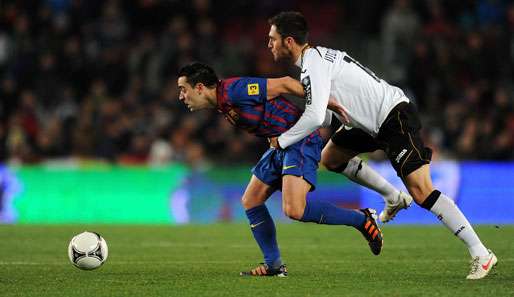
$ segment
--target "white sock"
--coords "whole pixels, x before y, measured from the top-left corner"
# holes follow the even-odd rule
[[[391,184],[374,170],[370,167],[360,158],[356,156],[349,161],[347,167],[343,170],[343,174],[351,180],[363,186],[373,190],[381,194],[384,199],[385,200],[391,203],[395,203],[397,200],[399,195],[399,191]]]
[[[472,257],[481,256],[485,256],[489,254],[488,250],[486,248],[482,243],[467,219],[453,201],[453,200],[443,194],[441,194],[430,210],[449,230],[466,244]]]

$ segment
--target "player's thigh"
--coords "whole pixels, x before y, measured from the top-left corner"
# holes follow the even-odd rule
[[[430,164],[425,164],[415,170],[408,175],[404,179],[404,183],[409,192],[418,204],[422,204],[427,197],[434,191],[430,173]]]
[[[337,169],[338,167],[347,162],[358,154],[368,152],[372,152],[380,148],[379,144],[373,137],[362,130],[357,128],[347,129],[344,125],[333,134],[333,135],[323,150],[321,161],[324,166],[331,170]]]
[[[242,205],[246,210],[264,204],[265,202],[273,193],[275,191],[274,188],[266,184],[260,180],[253,174],[242,197]]]
[[[330,169],[340,166],[342,164],[347,163],[351,159],[357,155],[358,155],[358,152],[336,145],[331,139],[325,146],[322,151],[321,158],[321,163],[326,167]]]
[[[407,176],[416,171],[419,172],[413,176],[421,176],[427,173],[429,178],[429,167],[423,166],[430,164],[432,155],[432,150],[425,146],[420,134],[421,124],[419,117],[413,104],[402,103],[393,109],[381,128],[379,133],[378,138],[383,144],[386,153],[393,167],[396,171],[398,176],[405,181]],[[411,177],[411,181],[416,179]],[[423,167],[424,169],[418,170]]]
[[[309,182],[307,182],[304,178],[300,176],[290,175],[284,175],[282,179],[282,201],[284,213],[291,218],[300,219],[303,217],[303,212],[305,208],[306,202],[306,197],[312,186]]]

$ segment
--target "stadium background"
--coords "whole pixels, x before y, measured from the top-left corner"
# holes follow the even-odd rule
[[[514,4],[510,1],[493,0],[439,1],[217,1],[213,0],[175,1],[139,0],[130,1],[69,0],[0,1],[0,198],[0,222],[11,223],[207,223],[218,221],[244,221],[244,214],[238,201],[250,176],[249,170],[266,148],[266,142],[234,129],[220,116],[211,111],[191,113],[177,100],[176,73],[180,66],[196,59],[215,66],[221,77],[242,75],[265,76],[297,75],[296,70],[284,64],[275,65],[267,47],[268,17],[279,11],[294,9],[302,11],[310,23],[311,43],[345,50],[384,79],[403,88],[419,107],[424,127],[423,138],[435,150],[433,172],[435,184],[453,197],[473,223],[501,224],[514,222],[514,95],[512,82],[514,74]],[[320,173],[320,185],[310,199],[328,199],[337,204],[351,207],[370,206],[381,208],[380,199],[374,194],[322,169]],[[398,218],[397,223],[435,223],[434,219],[415,206]],[[370,154],[370,163],[397,186],[401,183],[380,154]],[[272,214],[287,221],[281,214],[279,195],[268,201]]]

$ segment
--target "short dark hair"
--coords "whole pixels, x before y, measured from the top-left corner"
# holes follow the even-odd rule
[[[218,78],[214,70],[208,65],[197,62],[192,63],[187,65],[181,68],[178,74],[179,77],[185,76],[189,84],[194,87],[196,84],[201,83],[206,86],[210,88],[216,86],[218,82]]]
[[[278,33],[283,37],[281,38],[292,37],[295,41],[295,42],[301,45],[307,43],[308,37],[308,28],[306,20],[304,16],[300,12],[292,11],[287,11],[285,12],[281,12],[268,20],[270,25],[275,25]]]

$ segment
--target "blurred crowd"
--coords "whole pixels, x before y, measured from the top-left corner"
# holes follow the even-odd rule
[[[0,5],[0,158],[11,162],[34,163],[53,158],[74,158],[97,159],[126,164],[163,164],[176,161],[201,166],[210,163],[254,163],[267,146],[266,141],[234,129],[223,117],[212,111],[190,113],[178,100],[176,73],[181,66],[192,61],[201,61],[212,65],[221,77],[245,75],[258,76],[297,75],[296,70],[284,64],[275,64],[267,47],[268,17],[282,10],[300,10],[309,21],[311,43],[345,50],[389,82],[401,86],[419,107],[424,126],[423,137],[440,158],[514,160],[514,3],[502,0],[422,1],[397,0],[393,1],[304,1],[152,0],[77,0],[15,1],[3,0]]]

